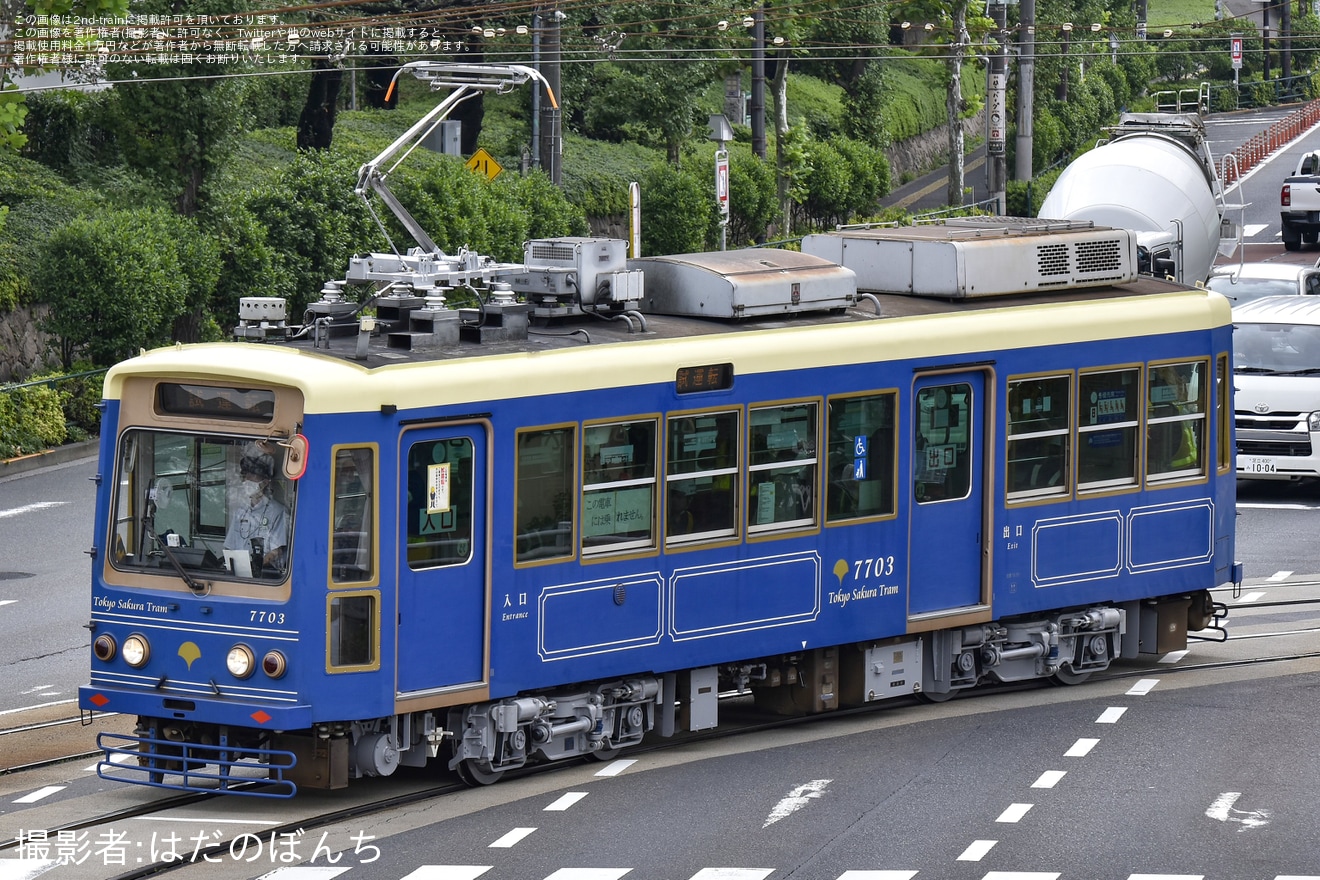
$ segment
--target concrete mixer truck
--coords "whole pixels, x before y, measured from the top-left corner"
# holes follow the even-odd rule
[[[1038,218],[1090,221],[1098,225],[1129,229],[1137,234],[1140,273],[1173,278],[1188,285],[1205,280],[1219,252],[1228,257],[1236,250],[1239,227],[1229,218],[1220,179],[1208,145],[1203,122],[1197,113],[1124,113],[1118,125],[1110,128],[1110,140],[1075,159],[1066,167],[1039,209]]]

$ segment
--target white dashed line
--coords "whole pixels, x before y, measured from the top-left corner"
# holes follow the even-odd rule
[[[1128,880],[1203,880],[1203,875],[1181,875],[1159,874],[1130,874]]]
[[[286,866],[260,876],[257,880],[331,880],[350,870],[349,867],[311,866]]]
[[[0,607],[12,604],[16,604],[18,600],[6,599],[0,601]]]
[[[1126,707],[1109,707],[1097,718],[1095,723],[1100,724],[1116,724],[1126,711]]]
[[[538,829],[531,827],[524,827],[522,828],[515,828],[494,842],[489,845],[489,848],[511,848]]]
[[[1185,657],[1188,652],[1187,650],[1177,650],[1169,653],[1160,658],[1159,663],[1162,664],[1175,664]]]
[[[1066,771],[1051,770],[1045,772],[1032,784],[1031,788],[1048,789],[1055,787],[1063,778],[1066,774]]]
[[[848,870],[841,875],[835,880],[911,880],[917,875],[919,871],[883,870]]]
[[[544,880],[618,880],[631,871],[631,868],[562,868],[547,876]]]
[[[1085,757],[1098,744],[1099,740],[1095,738],[1080,738],[1065,753],[1064,757]]]
[[[1062,875],[1058,873],[1048,872],[997,871],[992,871],[983,876],[982,880],[1055,880]]]
[[[636,759],[622,759],[611,762],[593,775],[600,777],[610,777],[617,776],[629,767],[636,763]]]
[[[1264,597],[1266,593],[1259,591],[1254,591],[1244,595],[1238,600],[1237,604],[1246,604],[1255,602]]]
[[[1267,580],[1271,582],[1275,582],[1284,581],[1294,573],[1290,570],[1281,570],[1270,576]]]
[[[977,840],[964,850],[962,854],[957,857],[957,861],[980,861],[997,843],[997,841],[991,840]]]
[[[39,502],[15,508],[0,510],[0,519],[60,506],[70,503],[66,501],[50,501],[46,502]]]
[[[0,859],[0,880],[31,880],[53,869],[60,863],[56,860],[28,859]]]
[[[693,875],[689,880],[763,880],[776,870],[773,869],[709,868],[705,868]]]
[[[570,792],[565,794],[549,805],[544,808],[544,811],[566,811],[581,800],[587,796],[587,792]]]
[[[493,866],[445,865],[427,865],[418,868],[400,880],[474,880],[490,870]]]
[[[995,821],[998,823],[1018,823],[1032,808],[1034,804],[1014,803],[1002,812]]]
[[[1134,684],[1126,693],[1126,695],[1141,696],[1149,694],[1155,687],[1159,681],[1158,679],[1141,679]]]
[[[67,786],[49,786],[39,789],[13,801],[13,803],[20,804],[27,804],[34,803],[63,790]]]

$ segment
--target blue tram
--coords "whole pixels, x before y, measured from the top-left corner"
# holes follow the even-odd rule
[[[530,763],[617,753],[648,734],[716,727],[719,694],[737,689],[776,713],[816,713],[911,695],[940,701],[986,681],[1080,681],[1119,658],[1176,649],[1217,615],[1209,590],[1235,579],[1229,304],[1218,294],[1137,276],[1133,235],[1083,224],[1017,229],[951,222],[926,228],[809,237],[803,251],[755,250],[628,259],[619,241],[565,238],[527,243],[525,265],[365,254],[296,327],[273,299],[246,299],[237,342],[158,349],[118,365],[107,375],[93,563],[90,682],[79,691],[82,709],[138,716],[133,735],[101,734],[104,778],[157,786],[287,796],[438,759],[475,784]],[[479,306],[453,309],[445,297],[464,285],[479,292]]]

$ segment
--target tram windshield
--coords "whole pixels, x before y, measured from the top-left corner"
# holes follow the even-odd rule
[[[147,571],[181,579],[194,589],[205,589],[195,578],[282,582],[288,570],[295,483],[283,475],[284,450],[276,443],[244,437],[132,430],[120,437],[113,522],[111,561],[118,570]]]

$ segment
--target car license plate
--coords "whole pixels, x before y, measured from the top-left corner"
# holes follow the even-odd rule
[[[1274,474],[1278,472],[1276,459],[1271,457],[1249,456],[1239,456],[1237,460],[1237,469],[1240,473],[1253,474]]]

